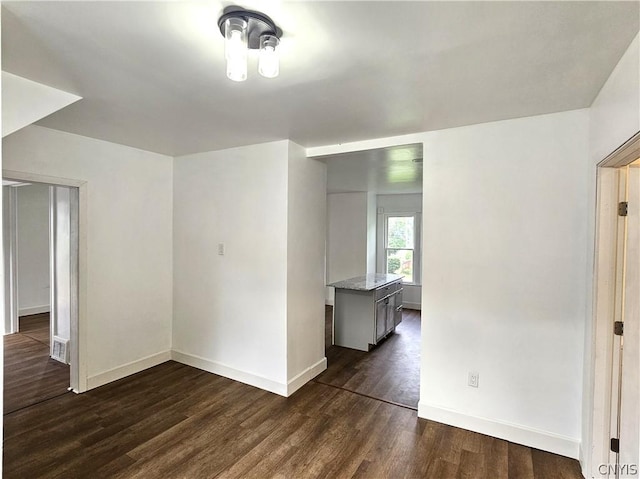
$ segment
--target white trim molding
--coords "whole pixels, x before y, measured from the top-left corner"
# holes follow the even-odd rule
[[[49,304],[45,305],[31,307],[19,309],[18,315],[19,317],[38,314],[50,312],[51,309]]]
[[[198,356],[186,353],[176,350],[171,350],[171,359],[177,362],[190,366],[215,374],[252,386],[277,394],[281,396],[287,397],[288,385],[262,376],[237,369],[227,365]]]
[[[145,370],[161,364],[170,360],[172,355],[170,350],[148,356],[140,359],[87,378],[87,389],[93,389]]]
[[[221,363],[194,355],[175,350],[167,350],[112,369],[88,378],[87,383],[87,389],[93,389],[129,376],[171,360],[221,376],[283,396],[288,397],[322,372],[327,369],[327,360],[325,356],[316,363],[309,367],[293,378],[286,384],[278,382],[262,376],[239,370]]]
[[[420,402],[418,406],[418,417],[476,432],[530,447],[550,452],[578,460],[580,441],[576,438],[572,438],[524,426],[486,418],[466,415],[460,412]]]
[[[313,365],[309,367],[293,378],[288,381],[287,388],[287,396],[290,396],[299,389],[314,378],[327,369],[327,361],[326,357],[324,357]]]
[[[416,310],[420,311],[421,309],[421,303],[408,302],[404,301],[403,302],[403,308],[406,309]]]

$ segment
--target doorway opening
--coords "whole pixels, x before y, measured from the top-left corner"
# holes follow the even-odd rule
[[[368,352],[357,346],[347,347],[337,346],[344,343],[335,335],[345,328],[335,327],[350,318],[336,318],[334,306],[335,296],[333,287],[326,288],[325,345],[328,369],[314,381],[348,390],[369,397],[416,410],[419,400],[421,332],[420,316],[421,300],[422,168],[423,143],[412,143],[318,157],[313,158],[327,164],[327,216],[326,285],[367,275],[399,275],[404,278],[400,288],[402,295],[391,295],[389,300],[401,315],[401,323],[396,318],[392,333],[384,327],[386,339],[379,340],[377,330],[380,324],[390,323],[378,317],[388,306],[376,307],[386,299],[381,298],[376,302],[371,291],[371,307],[364,306],[366,318],[356,319],[363,331],[357,333],[359,338],[372,336]],[[396,304],[398,296],[402,298],[401,304]]]
[[[17,172],[3,171],[4,238],[3,243],[5,266],[5,322],[4,326],[5,360],[5,414],[68,392],[84,392],[87,382],[81,380],[81,339],[79,334],[81,289],[79,269],[81,258],[81,198],[85,195],[83,182],[48,177]]]
[[[597,213],[595,259],[594,318],[592,350],[593,377],[592,438],[593,450],[590,463],[590,468],[604,477],[630,477],[639,463],[640,439],[640,132],[598,165],[597,178]]]

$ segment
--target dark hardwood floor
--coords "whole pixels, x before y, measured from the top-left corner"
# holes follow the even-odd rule
[[[19,334],[27,336],[48,346],[50,345],[50,313],[43,313],[26,316],[19,317]]]
[[[483,478],[490,479],[513,478],[581,478],[579,467],[576,461],[441,424],[416,418],[415,411],[316,382],[310,382],[288,399],[175,362],[168,362],[156,367],[81,395],[67,394],[12,413],[5,416],[4,478],[208,478],[434,478]]]
[[[357,376],[380,372],[374,361],[361,356],[353,374],[339,370],[348,353],[327,348],[330,369],[290,397],[286,398],[172,361],[80,395],[68,393],[4,415],[4,478],[183,478],[187,479],[234,478],[381,478],[576,479],[582,477],[577,461],[438,423],[417,418],[415,410],[389,403],[412,397],[411,392],[402,397],[389,395],[390,387],[376,388],[374,382]],[[403,322],[414,332],[396,334],[396,342],[419,332],[419,319],[408,314]],[[385,396],[384,401],[368,397],[362,391]],[[5,364],[5,374],[13,366]]]
[[[370,352],[365,352],[331,345],[332,307],[328,305],[325,310],[325,334],[326,354],[329,367],[326,371],[317,377],[315,381],[388,402],[405,406],[417,410],[419,395],[420,348],[420,311],[404,310],[403,319],[396,331]]]
[[[70,374],[68,366],[49,358],[49,345],[50,341],[49,328],[49,313],[20,317],[20,332],[4,336],[4,414],[15,411],[66,393],[69,385]]]

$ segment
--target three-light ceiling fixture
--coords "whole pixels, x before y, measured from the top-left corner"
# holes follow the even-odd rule
[[[225,54],[227,66],[226,73],[229,79],[239,82],[247,79],[248,50],[259,50],[259,57],[258,70],[261,75],[268,78],[274,78],[278,76],[279,72],[278,46],[282,32],[269,17],[261,13],[242,9],[238,7],[232,7],[225,11],[219,20],[218,25],[222,34],[225,38]]]

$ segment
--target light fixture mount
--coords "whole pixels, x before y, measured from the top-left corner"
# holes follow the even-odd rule
[[[268,16],[256,11],[247,10],[236,6],[232,6],[224,9],[223,13],[218,22],[218,24],[221,34],[225,37],[225,24],[226,20],[239,18],[245,21],[247,25],[247,45],[249,49],[260,49],[260,40],[263,35],[269,35],[274,36],[279,39],[282,35],[282,30]]]

